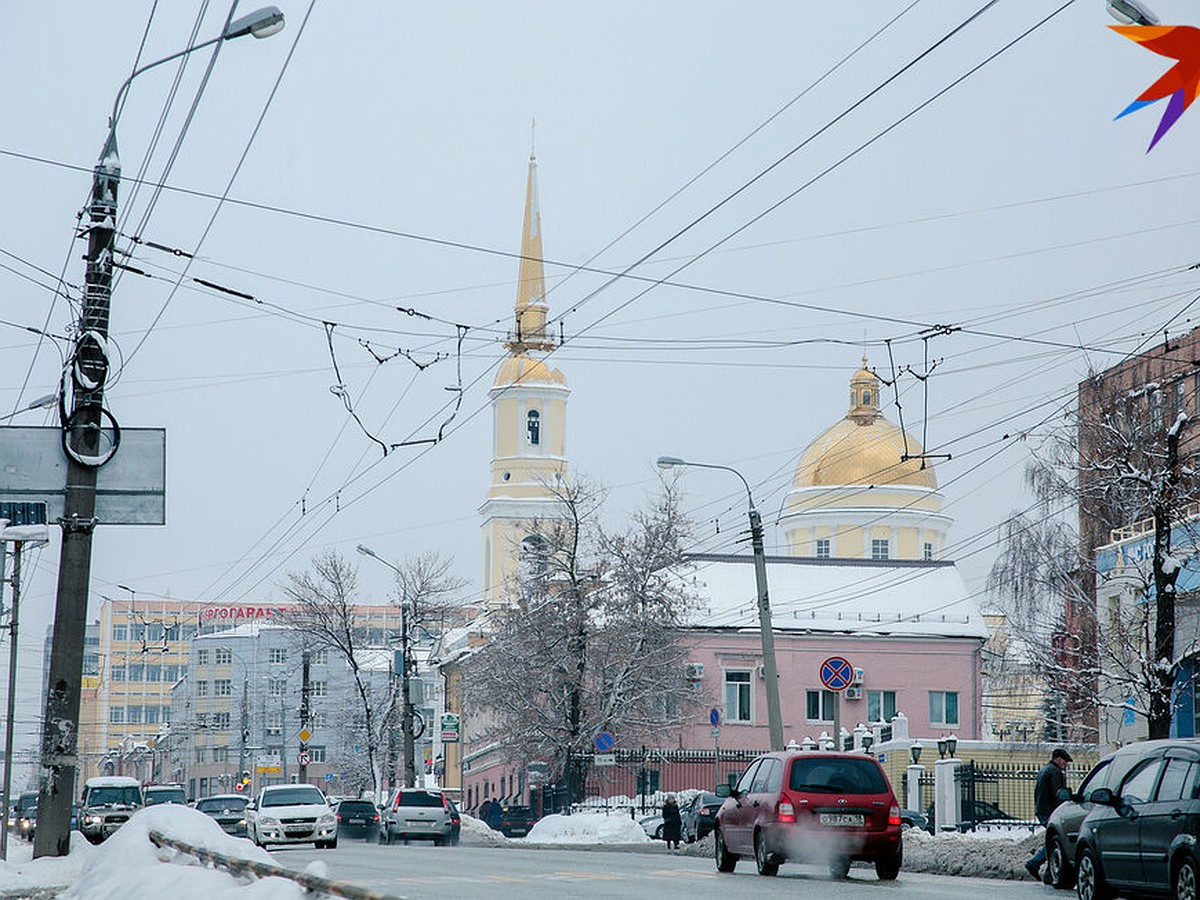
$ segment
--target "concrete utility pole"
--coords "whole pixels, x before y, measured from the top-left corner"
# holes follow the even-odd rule
[[[416,787],[416,775],[413,727],[414,723],[413,708],[410,697],[410,686],[409,675],[411,668],[411,651],[409,639],[408,612],[405,606],[405,598],[401,597],[401,641],[402,663],[400,677],[402,709],[402,733],[404,764],[404,785],[410,787]]]
[[[244,676],[243,691],[240,713],[240,721],[241,737],[239,749],[238,780],[243,779],[246,771],[247,748],[250,736],[248,690],[248,677]]]
[[[115,452],[119,438],[115,422],[103,408],[104,388],[108,366],[107,345],[120,166],[114,127],[110,130],[94,174],[89,219],[83,311],[73,357],[71,413],[63,424],[63,444],[68,464],[56,604],[41,751],[42,773],[34,856],[65,856],[69,849],[69,822],[76,777],[79,710],[92,545],[98,468]],[[106,416],[113,428],[113,446],[101,452],[102,430]]]
[[[22,541],[17,540],[14,544],[13,559],[13,570],[11,578],[12,592],[12,606],[10,616],[10,650],[5,744],[5,770],[3,784],[2,809],[6,818],[11,802],[11,787],[13,763],[13,748],[15,717],[15,700],[18,653],[18,622],[20,591]],[[7,849],[8,829],[4,826],[0,831],[0,859],[7,860]],[[4,553],[2,541],[0,543],[0,556]],[[0,558],[0,572],[4,568]]]

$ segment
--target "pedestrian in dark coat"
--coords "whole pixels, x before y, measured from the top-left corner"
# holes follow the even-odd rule
[[[681,815],[675,797],[672,795],[667,797],[662,806],[663,828],[663,836],[669,848],[677,850],[680,844],[681,834]]]
[[[1052,753],[1051,759],[1039,772],[1035,786],[1035,814],[1040,824],[1045,827],[1054,809],[1062,802],[1058,795],[1060,790],[1066,787],[1065,768],[1073,759],[1064,748],[1056,748]],[[1044,841],[1034,855],[1024,865],[1034,879],[1041,879],[1039,871],[1047,857]]]

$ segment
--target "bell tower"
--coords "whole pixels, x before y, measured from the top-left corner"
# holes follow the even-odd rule
[[[554,489],[567,475],[565,412],[570,391],[562,374],[543,360],[557,345],[547,331],[548,309],[545,284],[536,159],[531,152],[528,169],[519,276],[513,328],[505,344],[508,354],[502,362],[490,393],[493,424],[493,447],[488,495],[480,509],[483,534],[483,593],[488,602],[501,602],[515,586],[521,550],[534,534],[534,522],[561,518],[563,514]]]

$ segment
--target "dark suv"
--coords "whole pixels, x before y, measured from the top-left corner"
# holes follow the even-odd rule
[[[1080,826],[1076,858],[1076,887],[1080,900],[1099,900],[1118,891],[1124,896],[1169,896],[1181,898],[1196,898],[1200,866],[1196,842],[1200,832],[1200,739],[1152,740],[1132,747],[1131,765],[1118,780],[1109,779],[1110,785],[1092,790],[1087,798],[1093,807]]]
[[[775,876],[780,864],[789,860],[825,863],[835,878],[845,878],[852,860],[872,861],[880,880],[895,880],[902,865],[901,818],[898,803],[883,769],[874,758],[862,754],[805,751],[769,753],[755,760],[735,786],[719,785],[716,794],[727,797],[717,815],[714,846],[717,871],[731,872],[741,856],[753,856],[759,875]]]

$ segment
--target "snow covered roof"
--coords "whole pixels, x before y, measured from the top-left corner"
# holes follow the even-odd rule
[[[773,625],[776,630],[847,634],[964,637],[985,640],[989,634],[983,615],[952,562],[894,561],[768,557],[766,570]],[[692,569],[681,574],[694,578],[703,605],[691,623],[702,628],[758,628],[757,590],[752,556],[696,555],[688,558]]]

